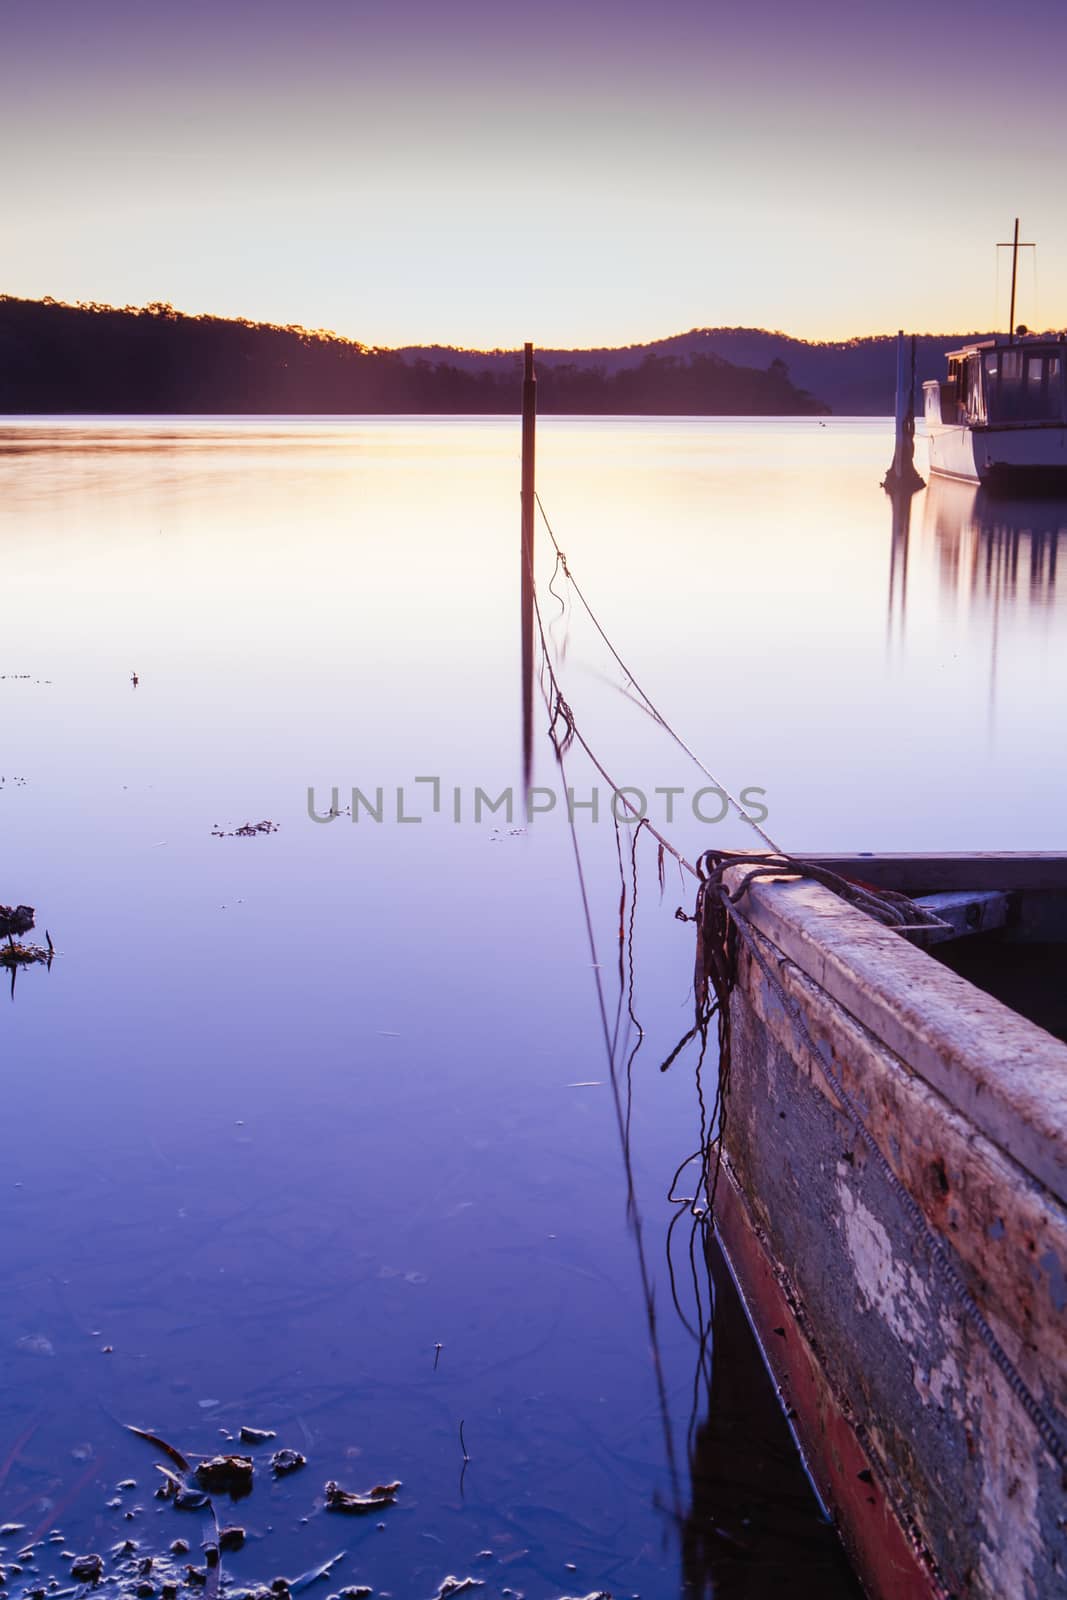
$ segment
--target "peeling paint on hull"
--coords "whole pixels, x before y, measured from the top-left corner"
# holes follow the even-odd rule
[[[866,1148],[775,988],[742,950],[731,1010],[734,1056],[717,1224],[817,1485],[873,1600],[953,1596],[989,1600],[1043,1600],[1067,1595],[1065,1504],[1059,1469],[909,1219],[901,1198]],[[1067,1432],[1067,1320],[1063,1313],[1067,1210],[1057,1189],[1064,1156],[1058,1078],[1067,1086],[1067,1048],[1003,1007],[989,1014],[996,1059],[971,1067],[966,1044],[972,1017],[997,1003],[816,885],[757,885],[747,898],[746,913],[769,938],[784,991],[800,1006],[813,1041],[849,1094],[898,1180],[953,1250],[967,1286],[1002,1346],[1063,1433]],[[908,1059],[910,1029],[922,1035]]]

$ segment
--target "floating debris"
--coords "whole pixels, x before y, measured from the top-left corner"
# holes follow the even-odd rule
[[[76,1558],[71,1567],[71,1576],[80,1582],[97,1583],[103,1574],[104,1567],[103,1558],[98,1554],[88,1554]]]
[[[201,1509],[208,1504],[209,1496],[202,1490],[191,1487],[187,1481],[168,1469],[157,1464],[156,1470],[163,1475],[165,1482],[156,1492],[157,1497],[165,1499],[172,1498],[176,1509],[187,1510]]]
[[[333,1569],[347,1554],[347,1550],[342,1550],[338,1554],[312,1569],[291,1580],[278,1578],[271,1586],[277,1592],[291,1593],[296,1594],[329,1577]],[[284,1586],[283,1590],[279,1590],[279,1586]]]
[[[33,907],[20,904],[14,907],[0,905],[0,937],[21,936],[35,927],[35,911]]]
[[[265,1443],[277,1437],[275,1431],[246,1426],[241,1426],[239,1433],[240,1440],[247,1444],[256,1445]]]
[[[10,1537],[24,1530],[26,1525],[24,1524],[9,1522],[0,1526],[0,1538]]]
[[[0,965],[10,970],[20,967],[38,964],[49,965],[51,958],[51,952],[35,944],[17,943],[12,940],[8,944],[0,946]]]
[[[252,1458],[236,1455],[221,1455],[203,1460],[195,1470],[197,1484],[210,1493],[227,1493],[236,1499],[251,1493],[254,1469]]]
[[[221,838],[232,837],[251,837],[262,834],[271,834],[279,831],[280,824],[267,820],[262,820],[256,823],[246,823],[231,831],[223,830],[217,824],[211,829],[212,836]]]
[[[442,1582],[436,1594],[431,1600],[450,1600],[450,1597],[484,1586],[484,1581],[469,1577],[462,1579],[449,1575]]]
[[[288,1448],[284,1448],[275,1452],[271,1460],[272,1471],[276,1477],[284,1476],[303,1468],[306,1464],[306,1457],[300,1452]]]
[[[332,1480],[325,1484],[326,1510],[356,1515],[368,1514],[394,1504],[401,1485],[400,1481],[377,1485],[362,1495],[343,1490]]]

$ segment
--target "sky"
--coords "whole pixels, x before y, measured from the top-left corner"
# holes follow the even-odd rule
[[[817,340],[896,330],[959,331],[1005,325],[1010,253],[995,251],[1020,214],[1023,238],[1039,245],[1021,259],[1018,317],[1036,327],[1067,326],[1067,212],[1062,203],[1067,131],[1067,5],[1058,0],[930,6],[927,0],[662,0],[658,6],[626,0],[273,0],[0,0],[0,293],[130,305],[164,299],[181,309],[331,329],[369,344],[442,343],[476,348],[620,345],[703,326],[762,326]]]

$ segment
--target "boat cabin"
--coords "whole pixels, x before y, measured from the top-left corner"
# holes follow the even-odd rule
[[[1067,416],[1065,381],[1065,360],[1067,345],[1062,337],[1056,341],[1042,340],[1002,343],[992,339],[948,353],[948,379],[923,385],[927,422],[972,427],[1047,424],[1062,426]]]

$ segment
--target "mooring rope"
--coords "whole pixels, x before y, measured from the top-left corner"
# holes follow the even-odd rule
[[[681,1498],[665,1377],[659,1343],[655,1295],[645,1249],[641,1215],[637,1203],[629,1135],[629,1116],[623,1109],[618,1080],[616,1056],[618,1023],[613,1031],[609,1023],[593,919],[573,811],[568,807],[569,827],[577,874],[588,946],[592,965],[627,1189],[627,1213],[635,1241],[660,1412],[677,1523],[682,1521]],[[563,697],[549,654],[543,621],[531,573],[531,592],[542,652],[543,665],[547,668],[552,698],[541,684],[549,720],[549,735],[563,782],[566,786],[566,753],[575,739],[616,794],[620,791],[580,734],[571,711]],[[661,842],[687,871],[696,876],[695,868],[664,838]],[[656,837],[660,837],[650,823],[639,817]],[[565,724],[562,735],[555,731],[559,721]],[[637,817],[637,808],[624,801]]]
[[[701,760],[656,706],[614,646],[570,569],[539,496],[535,491],[535,500],[557,556],[557,572],[560,567],[609,652],[641,699],[652,717],[710,781],[727,799],[742,820],[756,831],[772,851],[779,851],[779,846],[747,812],[743,806]]]
[[[655,720],[731,803],[738,815],[754,829],[774,853],[704,851],[695,866],[641,814],[611,777],[582,734],[565,699],[549,654],[544,624],[530,574],[544,669],[547,670],[553,698],[545,691],[549,733],[562,774],[566,752],[575,741],[636,822],[700,884],[692,918],[679,908],[675,915],[697,925],[697,960],[694,975],[695,1023],[660,1068],[665,1071],[694,1037],[701,1040],[697,1082],[701,1115],[701,1149],[685,1159],[676,1171],[668,1194],[672,1203],[690,1209],[696,1228],[712,1225],[722,1154],[731,1063],[730,996],[736,981],[736,939],[740,939],[793,1020],[932,1262],[939,1266],[962,1311],[969,1320],[1067,1482],[1067,1443],[1001,1344],[971,1292],[949,1245],[931,1225],[905,1184],[898,1177],[824,1052],[817,1047],[797,1000],[785,989],[758,947],[756,936],[767,939],[738,907],[753,882],[770,876],[813,880],[888,927],[905,934],[925,926],[938,926],[941,920],[909,897],[886,889],[876,891],[809,861],[786,854],[746,811],[666,720],[618,653],[576,582],[538,496],[534,496],[557,556],[554,577],[561,568],[605,645]],[[573,817],[571,827],[628,1180],[628,1207],[635,1201],[630,1161],[628,1115],[623,1119],[615,1070],[615,1046],[604,1007],[593,926]],[[717,1015],[720,1048],[719,1078],[709,1120],[698,1075],[707,1047],[709,1021]],[[693,1196],[681,1197],[674,1192],[682,1172],[695,1160],[700,1159],[700,1176]],[[644,1293],[654,1333],[655,1316],[639,1221],[635,1224]],[[732,893],[723,880],[728,869],[748,865],[747,875]],[[672,1297],[681,1316],[670,1255],[670,1236],[680,1210],[668,1230],[667,1251]],[[703,1365],[703,1320],[697,1291],[699,1336]],[[701,1189],[705,1192],[706,1208],[696,1209]],[[663,1403],[662,1374],[657,1357],[657,1376]],[[711,1146],[716,1150],[714,1173],[710,1172]],[[632,842],[632,859],[636,862],[637,833]],[[709,1127],[718,1125],[715,1136],[707,1137]]]

